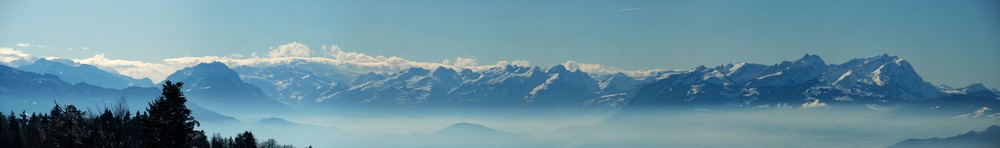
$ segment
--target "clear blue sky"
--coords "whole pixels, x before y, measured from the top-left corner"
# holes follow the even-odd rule
[[[474,56],[481,64],[502,60],[528,60],[534,65],[552,65],[570,60],[629,69],[684,69],[702,65],[717,65],[742,61],[767,64],[798,58],[807,53],[818,54],[830,63],[839,63],[855,57],[869,57],[884,53],[901,56],[916,66],[917,71],[929,81],[937,84],[962,85],[983,81],[989,87],[1000,87],[1000,24],[1000,2],[993,0],[653,0],[645,1],[573,0],[559,1],[535,0],[371,1],[261,1],[187,0],[166,2],[142,0],[96,1],[0,0],[0,46],[13,46],[18,43],[45,45],[50,48],[24,51],[33,55],[81,58],[103,53],[112,58],[157,62],[170,57],[261,53],[271,47],[297,41],[314,46],[336,44],[346,50],[375,55],[397,56],[417,61],[439,61],[460,56]]]

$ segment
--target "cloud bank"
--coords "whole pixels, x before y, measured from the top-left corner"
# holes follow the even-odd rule
[[[295,42],[291,43],[279,46],[277,49],[272,48],[268,53],[269,57],[310,57],[311,52],[308,47],[308,46],[298,42]]]
[[[0,62],[5,65],[10,66],[16,66],[28,64],[33,63],[37,58],[31,56],[18,50],[16,50],[12,48],[0,48]]]
[[[642,70],[625,70],[619,69],[615,67],[607,67],[599,64],[595,64],[581,63],[574,61],[567,61],[562,63],[567,69],[573,71],[578,70],[586,72],[591,74],[602,75],[606,75],[620,73],[627,74],[625,75],[636,77],[640,77],[647,76],[654,72],[663,71],[662,69]]]
[[[109,59],[102,53],[89,58],[81,59],[72,59],[72,61],[83,64],[93,65],[101,69],[136,78],[149,78],[158,81],[164,79],[179,68],[160,64],[150,63],[139,61],[135,61],[116,59]]]

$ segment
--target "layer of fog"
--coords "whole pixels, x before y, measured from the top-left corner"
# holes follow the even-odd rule
[[[548,147],[884,147],[909,138],[945,137],[983,128],[1000,123],[996,118],[978,119],[954,119],[947,116],[899,116],[894,113],[851,108],[838,109],[829,108],[807,109],[779,109],[746,111],[629,111],[627,116],[615,116],[611,113],[601,112],[572,112],[492,115],[488,114],[462,114],[458,111],[446,114],[400,115],[385,114],[375,115],[305,115],[281,117],[295,125],[257,123],[251,119],[245,119],[244,123],[202,123],[202,128],[211,133],[215,132],[232,135],[243,130],[253,131],[260,139],[273,138],[282,143],[294,144],[299,146],[340,147],[499,147],[509,146]],[[515,137],[529,137],[504,140],[495,136],[475,136],[476,131],[469,131],[473,136],[447,137],[435,132],[457,123],[473,123],[507,133]],[[497,141],[501,143],[477,143],[477,141]]]

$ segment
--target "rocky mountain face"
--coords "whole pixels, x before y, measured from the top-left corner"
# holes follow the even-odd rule
[[[264,94],[262,90],[255,86],[244,82],[236,72],[224,64],[219,62],[203,63],[190,67],[182,69],[168,76],[166,80],[185,83],[184,90],[190,101],[203,106],[207,106],[211,109],[221,113],[229,115],[250,114],[276,114],[294,112],[292,108],[273,99]]]

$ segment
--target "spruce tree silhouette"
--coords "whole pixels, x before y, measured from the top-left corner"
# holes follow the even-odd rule
[[[23,142],[22,141],[23,139],[21,129],[22,129],[21,125],[21,120],[17,119],[14,112],[11,112],[7,119],[7,124],[9,124],[5,127],[8,128],[7,133],[7,143],[9,147],[23,147]]]
[[[7,120],[6,117],[3,112],[0,112],[0,146],[6,146],[10,145],[8,143],[8,128],[5,127],[9,124],[7,124]]]
[[[147,110],[148,116],[144,118],[143,134],[144,140],[143,147],[168,147],[172,148],[187,147],[192,147],[197,141],[192,140],[191,136],[195,135],[193,128],[199,124],[191,115],[191,110],[187,108],[184,104],[187,100],[182,91],[183,82],[172,83],[169,79],[162,86],[162,94],[154,102],[149,104],[149,108]]]
[[[216,133],[212,135],[210,142],[211,148],[227,148],[228,146],[228,144],[225,138],[223,138],[220,134]]]
[[[257,148],[257,144],[256,140],[251,132],[247,131],[243,132],[245,133],[238,134],[236,138],[235,139],[235,143],[233,143],[233,148]]]
[[[202,148],[209,148],[212,146],[211,145],[208,140],[208,137],[203,133],[205,132],[201,130],[197,130],[192,133],[192,136],[190,136],[193,143],[191,144],[195,147]]]
[[[60,109],[58,104],[50,116],[50,125],[48,129],[54,131],[51,131],[53,143],[56,147],[67,147],[71,148],[78,147],[85,147],[84,138],[89,135],[88,130],[84,127],[85,125],[83,117],[85,113],[79,110],[74,105],[67,105],[64,109]]]

